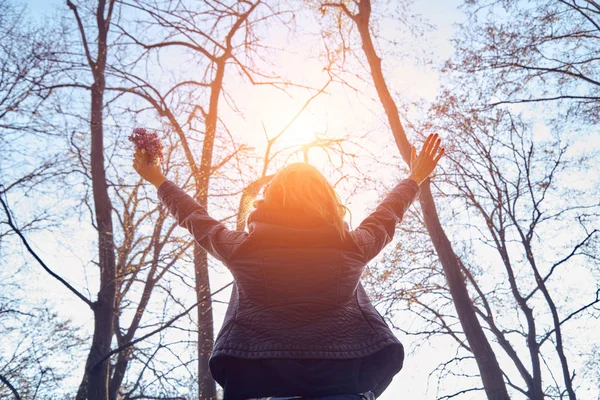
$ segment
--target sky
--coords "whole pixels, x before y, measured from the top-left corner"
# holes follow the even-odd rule
[[[436,387],[429,379],[429,374],[440,362],[440,354],[451,356],[452,349],[444,340],[419,348],[413,355],[414,339],[396,332],[408,351],[404,369],[398,374],[380,399],[385,400],[395,400],[401,398],[419,399],[434,398]],[[297,120],[285,137],[291,143],[308,139],[316,132],[334,132],[353,126],[366,129],[373,124],[373,114],[366,118],[359,101],[350,101],[333,105],[326,98],[319,99]],[[264,145],[262,135],[257,132],[262,121],[269,132],[276,132],[284,126],[298,108],[298,101],[281,96],[262,93],[260,87],[247,91],[248,98],[241,101],[246,107],[247,117],[244,121],[232,119],[231,126],[234,131],[254,130],[255,134],[249,136],[257,147]],[[434,26],[432,32],[426,32],[423,41],[435,60],[442,61],[451,55],[452,49],[451,38],[455,32],[455,23],[462,21],[463,15],[457,8],[461,1],[453,0],[416,1],[413,11]],[[88,290],[89,297],[94,297],[94,272],[88,272],[93,267],[79,250],[88,246],[94,240],[95,232],[89,231],[62,245],[73,250],[68,254],[57,254],[55,244],[50,240],[36,240],[37,249],[47,263],[83,290]],[[411,63],[406,60],[394,63],[389,58],[383,61],[388,69],[388,77],[394,90],[414,99],[433,100],[437,94],[441,78],[433,67],[427,67],[416,61]],[[92,321],[91,313],[59,285],[48,285],[48,276],[41,273],[36,276],[33,272],[37,266],[31,265],[32,276],[29,283],[31,290],[40,301],[48,299],[68,315],[80,326],[89,327]],[[374,205],[379,194],[375,190],[356,195],[349,204],[355,219],[354,225],[363,218]],[[66,7],[63,0],[24,0],[36,18],[44,19],[60,8]],[[231,290],[227,290],[215,297],[219,302],[214,302],[215,334],[220,329]],[[211,269],[211,286],[213,291],[231,282],[231,274],[224,268]],[[287,70],[301,75],[303,71],[315,67],[310,65],[310,61],[302,62],[302,55],[299,51],[298,59],[281,60],[289,65]],[[388,175],[386,184],[390,184],[400,176],[397,171]],[[482,394],[464,395],[462,399],[480,399]],[[69,221],[67,229],[77,229],[77,221]],[[387,20],[382,27],[382,33],[387,37]],[[74,376],[74,382],[78,382],[79,376]],[[332,88],[332,96],[337,94]],[[154,195],[151,187],[149,194]],[[398,325],[404,321],[395,321]],[[81,266],[87,263],[86,269]]]

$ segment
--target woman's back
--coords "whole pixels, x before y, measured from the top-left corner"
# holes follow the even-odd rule
[[[237,299],[230,303],[225,322],[230,317],[238,322],[218,336],[214,354],[234,355],[231,350],[236,349],[235,355],[251,356],[258,347],[262,356],[299,357],[353,358],[363,355],[365,349],[378,342],[382,345],[397,341],[369,301],[359,281],[366,261],[352,234],[341,240],[336,230],[322,221],[298,214],[292,216],[273,219],[272,213],[263,215],[252,214],[249,220],[249,233],[229,260],[228,265],[236,281]]]

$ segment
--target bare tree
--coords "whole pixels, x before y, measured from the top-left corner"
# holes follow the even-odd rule
[[[469,296],[464,278],[461,272],[459,261],[445,232],[441,225],[433,198],[430,186],[430,179],[426,179],[421,186],[421,194],[419,198],[424,217],[424,221],[443,268],[447,283],[463,329],[478,366],[488,399],[505,399],[509,398],[499,364],[478,319]],[[342,2],[321,2],[324,11],[328,8],[339,15],[338,21],[343,17],[348,18],[357,29],[360,36],[364,55],[369,65],[371,76],[380,100],[389,122],[391,131],[404,161],[410,166],[411,146],[401,122],[398,108],[390,92],[382,71],[381,58],[377,55],[371,33],[371,0],[361,0],[350,3]]]
[[[567,145],[559,139],[545,142],[533,142],[532,127],[520,117],[499,109],[491,113],[472,113],[468,104],[452,96],[433,108],[424,129],[449,131],[448,156],[451,163],[447,170],[439,173],[438,178],[443,179],[447,201],[456,207],[444,217],[455,221],[454,242],[460,256],[459,260],[475,309],[485,329],[494,340],[496,354],[503,354],[501,367],[507,384],[514,392],[532,399],[576,397],[577,387],[590,386],[583,380],[576,381],[576,375],[587,375],[584,365],[574,366],[568,361],[578,352],[593,351],[593,345],[577,340],[577,330],[595,320],[600,312],[600,292],[597,285],[571,282],[567,277],[572,274],[597,274],[599,228],[596,223],[600,210],[598,194],[569,187],[569,177],[591,166],[599,154],[569,154]],[[401,309],[414,315],[416,322],[409,328],[398,328],[425,340],[437,336],[445,336],[457,342],[457,351],[453,358],[441,364],[436,371],[442,377],[465,376],[459,366],[470,360],[472,352],[450,303],[450,293],[441,280],[441,272],[433,262],[414,269],[403,260],[393,259],[402,269],[391,277],[402,276],[400,282],[385,277],[391,287],[379,299],[391,309]],[[579,291],[575,298],[568,294],[573,290]]]
[[[110,351],[114,327],[114,321],[117,293],[115,245],[112,218],[112,207],[107,185],[104,150],[104,99],[106,84],[106,72],[109,44],[108,34],[111,26],[116,0],[98,0],[90,13],[95,22],[92,29],[85,23],[87,15],[80,13],[81,7],[71,1],[67,0],[67,5],[73,13],[73,20],[78,28],[86,66],[93,79],[93,83],[89,86],[90,94],[90,111],[89,118],[91,145],[90,150],[91,177],[95,223],[98,234],[98,246],[100,277],[100,287],[96,299],[91,305],[94,315],[94,331],[90,352],[86,362],[86,377],[77,395],[77,399],[107,399],[110,372],[108,362],[104,361],[97,365],[97,361]]]
[[[65,396],[60,384],[71,372],[63,366],[73,364],[82,341],[77,331],[69,321],[61,319],[54,311],[29,301],[27,294],[21,290],[27,267],[11,268],[17,258],[17,252],[10,252],[8,244],[22,242],[31,255],[37,256],[26,239],[26,235],[55,228],[59,225],[62,215],[51,206],[39,204],[29,210],[26,222],[17,221],[13,210],[28,210],[29,198],[39,195],[52,198],[49,186],[71,175],[73,171],[60,167],[65,160],[60,154],[36,154],[31,140],[36,139],[49,127],[41,121],[51,92],[47,87],[52,81],[52,75],[56,67],[55,55],[60,51],[60,44],[56,41],[59,25],[34,26],[28,18],[25,7],[9,1],[3,0],[0,4],[0,34],[3,38],[0,45],[0,176],[0,202],[2,206],[0,225],[0,243],[2,250],[3,275],[0,279],[0,328],[3,344],[0,353],[1,397],[30,398]],[[42,266],[77,296],[88,301],[79,291],[41,262]],[[8,205],[14,199],[12,210]]]
[[[502,261],[512,297],[526,321],[522,336],[526,338],[532,369],[531,374],[507,339],[506,332],[494,316],[501,311],[492,309],[486,296],[467,267],[463,268],[481,301],[481,307],[475,310],[488,325],[502,348],[512,360],[527,386],[521,391],[531,398],[542,398],[547,395],[561,397],[565,392],[571,400],[576,398],[573,382],[575,375],[573,369],[569,367],[563,325],[582,313],[596,313],[600,292],[581,294],[581,300],[569,303],[560,297],[555,288],[566,266],[572,263],[573,258],[590,261],[597,260],[598,254],[594,251],[600,229],[592,220],[598,216],[600,203],[594,202],[593,196],[584,196],[570,205],[557,200],[569,190],[560,188],[560,172],[564,173],[575,160],[565,160],[566,147],[558,141],[547,146],[535,145],[528,135],[530,131],[519,119],[500,110],[495,116],[486,119],[476,116],[467,120],[455,115],[455,120],[470,151],[464,151],[452,161],[457,169],[455,186],[459,192],[484,220],[488,231],[485,239],[498,253]],[[580,231],[578,239],[567,241],[567,247],[551,262],[542,257],[543,229],[547,232],[568,221],[579,221],[568,230],[575,232],[577,224]],[[544,360],[541,347],[552,337],[563,380],[562,386],[555,381],[554,387],[542,388],[542,371]],[[538,319],[548,312],[552,320],[550,326],[540,332]],[[517,270],[522,274],[524,268],[528,268],[530,279],[519,278]],[[517,242],[521,248],[520,254],[511,246],[511,242]],[[546,312],[533,312],[542,305],[546,308]]]
[[[600,32],[600,5],[594,0],[511,1],[501,2],[478,0],[465,3],[468,20],[460,26],[460,34],[455,38],[456,54],[447,64],[447,69],[465,74],[460,85],[467,85],[482,95],[481,101],[487,106],[515,103],[556,103],[566,115],[571,115],[598,124],[600,97],[600,63],[597,56],[599,50],[598,39]]]

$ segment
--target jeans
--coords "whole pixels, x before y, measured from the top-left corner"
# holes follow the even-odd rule
[[[304,397],[300,396],[284,397],[265,397],[247,400],[293,400],[297,399],[304,400],[375,400],[375,394],[371,391],[355,394],[348,394],[334,395],[319,397]]]

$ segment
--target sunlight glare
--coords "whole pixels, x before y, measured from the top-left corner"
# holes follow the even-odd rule
[[[278,140],[278,144],[287,147],[300,146],[315,140],[316,134],[325,132],[327,128],[327,124],[324,118],[319,118],[309,110],[305,110],[294,120],[293,120],[301,107],[290,104],[283,104],[280,102],[273,101],[263,105],[260,114],[260,119],[269,138],[271,139],[285,129],[284,133]],[[291,125],[286,128],[291,121]]]

